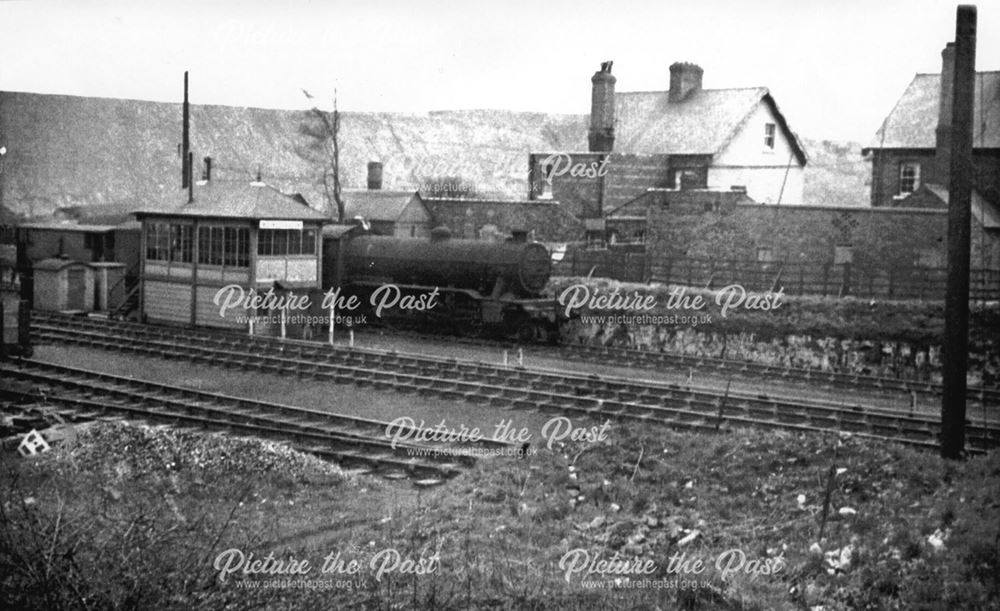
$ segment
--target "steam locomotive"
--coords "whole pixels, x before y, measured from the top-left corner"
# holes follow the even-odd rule
[[[462,335],[489,335],[527,341],[556,341],[558,334],[560,313],[554,298],[544,293],[551,274],[551,259],[548,249],[540,243],[511,239],[500,243],[466,239],[452,239],[446,229],[435,229],[429,238],[401,238],[345,232],[338,236],[324,235],[324,287],[347,287],[365,304],[379,303],[381,297],[375,293],[390,284],[395,287],[394,301],[399,302],[408,296],[414,301],[434,290],[435,308],[385,308],[373,320],[385,324]]]

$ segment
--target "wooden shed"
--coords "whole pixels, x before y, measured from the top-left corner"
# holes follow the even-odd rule
[[[34,309],[46,311],[60,311],[89,312],[93,310],[95,290],[93,270],[88,264],[65,258],[49,258],[36,262],[33,267],[34,283]]]
[[[134,220],[117,225],[80,224],[69,222],[40,222],[24,223],[20,225],[27,242],[27,252],[29,260],[38,261],[48,258],[60,258],[64,256],[70,259],[85,262],[117,262],[125,264],[130,273],[137,273],[133,268],[138,264],[139,236],[139,225]]]
[[[250,290],[262,292],[279,284],[281,288],[305,291],[321,288],[320,230],[327,217],[310,207],[302,196],[285,194],[262,182],[213,182],[194,188],[194,201],[170,211],[140,211],[135,214],[142,224],[141,273],[141,311],[144,319],[153,322],[222,327],[243,327],[252,311],[238,306],[221,311],[227,292],[249,294]]]

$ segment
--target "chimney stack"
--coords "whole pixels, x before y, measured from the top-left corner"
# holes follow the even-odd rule
[[[684,62],[678,62],[670,65],[670,84],[668,98],[669,102],[679,102],[687,98],[692,92],[696,92],[702,88],[702,83],[703,69],[696,64]]]
[[[382,186],[383,166],[381,162],[377,161],[370,161],[367,165],[367,186],[368,190],[381,190]]]
[[[614,91],[616,79],[611,73],[613,61],[602,62],[600,70],[595,73],[592,78],[592,102],[590,124],[588,139],[590,152],[609,152],[613,150],[614,140],[614,112],[615,100]]]
[[[936,130],[935,181],[947,188],[950,183],[952,115],[953,108],[955,69],[955,42],[949,42],[942,51],[942,65],[939,98],[939,116]]]

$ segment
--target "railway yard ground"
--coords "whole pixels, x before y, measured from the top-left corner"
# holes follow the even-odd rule
[[[75,437],[27,460],[3,454],[0,484],[3,490],[2,531],[3,596],[9,609],[33,603],[40,608],[248,608],[719,609],[996,608],[1000,599],[1000,461],[995,450],[960,463],[944,463],[933,451],[842,433],[813,433],[727,426],[718,432],[673,429],[646,421],[615,420],[597,440],[567,438],[548,447],[541,430],[558,412],[517,407],[496,408],[477,401],[362,386],[43,341],[34,349],[37,360],[207,391],[385,421],[400,417],[492,430],[502,419],[530,431],[533,452],[479,459],[439,486],[423,487],[335,465],[291,449],[288,444],[182,426],[152,426],[113,420],[77,424]],[[580,413],[573,424],[593,431],[602,421]]]
[[[605,376],[652,380],[656,382],[696,388],[724,388],[728,385],[734,393],[747,393],[794,400],[803,396],[833,404],[854,405],[937,416],[940,412],[940,396],[928,393],[918,393],[915,398],[912,393],[889,388],[878,390],[869,388],[847,389],[826,383],[821,379],[810,381],[783,379],[781,375],[765,375],[752,371],[741,373],[695,365],[688,367],[671,366],[647,367],[623,362],[615,363],[584,357],[574,361],[567,360],[566,355],[574,352],[572,346],[559,350],[546,346],[528,346],[521,350],[523,364],[528,367],[555,370],[579,370],[584,367],[588,373]],[[397,350],[401,352],[417,352],[438,356],[502,364],[505,352],[510,365],[518,364],[518,347],[502,345],[485,346],[478,342],[466,342],[452,338],[441,338],[428,335],[402,336],[394,333],[372,330],[356,334],[355,346],[380,350]],[[994,422],[1000,417],[1000,413],[991,409],[983,410],[980,402],[971,398],[969,417],[976,421]],[[344,345],[345,339],[338,335],[337,344]],[[693,364],[698,362],[697,357],[689,357]]]

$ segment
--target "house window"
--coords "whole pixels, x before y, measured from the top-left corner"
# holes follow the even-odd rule
[[[775,146],[775,142],[776,126],[774,123],[766,123],[764,131],[764,147],[769,150],[773,150]]]
[[[671,180],[674,190],[684,190],[701,188],[705,187],[697,170],[676,169],[671,171],[672,176]]]
[[[198,264],[241,268],[249,267],[249,228],[243,227],[201,226],[198,233]]]
[[[899,181],[899,195],[905,195],[913,192],[919,188],[920,184],[920,164],[911,162],[905,162],[900,164]]]

